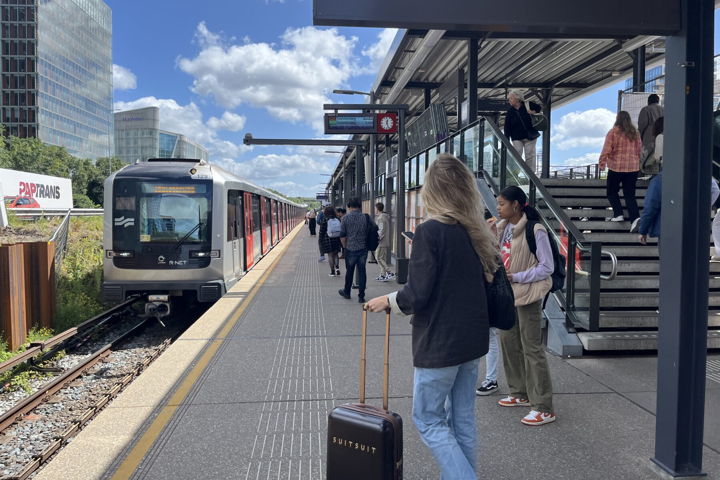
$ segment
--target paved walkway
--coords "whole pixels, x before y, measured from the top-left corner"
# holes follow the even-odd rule
[[[317,263],[317,240],[303,231],[297,236],[235,325],[222,339],[217,354],[186,396],[134,474],[136,479],[324,479],[324,455],[327,412],[335,405],[357,400],[360,310],[354,290],[352,302],[337,295],[343,279],[328,277],[327,263]],[[565,359],[549,356],[558,422],[542,427],[526,427],[519,422],[526,410],[501,408],[496,405],[499,394],[476,400],[480,443],[481,479],[659,479],[649,460],[653,455],[656,358],[648,356]],[[419,439],[411,419],[412,374],[410,328],[406,318],[392,318],[390,407],[405,419],[405,479],[438,479],[432,458]],[[716,381],[708,380],[705,465],[710,478],[720,479],[720,421],[710,408],[720,406],[720,357],[715,355],[710,366],[717,369]],[[381,390],[383,315],[371,315],[368,346],[368,401],[379,403]],[[368,298],[390,291],[397,285],[369,280]],[[377,265],[368,265],[369,278],[377,276]]]

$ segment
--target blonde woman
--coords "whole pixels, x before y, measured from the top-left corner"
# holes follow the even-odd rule
[[[371,311],[382,311],[390,307],[397,314],[412,315],[412,342],[414,371],[413,420],[423,440],[434,456],[444,479],[464,480],[477,478],[475,471],[477,454],[474,403],[479,359],[488,352],[488,314],[484,280],[490,280],[497,266],[498,250],[496,241],[484,219],[484,206],[471,173],[464,164],[451,155],[441,154],[427,170],[422,196],[429,217],[416,228],[409,268],[409,282],[399,291],[370,300],[366,307]]]

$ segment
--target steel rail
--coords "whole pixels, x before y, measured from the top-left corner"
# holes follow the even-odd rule
[[[0,373],[10,370],[20,364],[28,362],[33,357],[47,353],[47,350],[59,344],[72,339],[80,334],[86,334],[89,329],[93,329],[102,325],[115,315],[143,298],[142,296],[132,296],[127,300],[96,316],[86,321],[75,327],[69,329],[44,341],[30,343],[28,349],[22,353],[4,362],[0,363]]]
[[[34,394],[24,399],[0,417],[0,431],[4,430],[42,403],[52,395],[61,389],[68,383],[74,380],[105,357],[109,355],[116,346],[134,335],[148,324],[151,319],[146,318],[109,343],[99,349],[93,354],[43,387]]]

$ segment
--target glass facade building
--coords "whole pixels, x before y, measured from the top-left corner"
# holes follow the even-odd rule
[[[115,156],[128,163],[133,163],[137,161],[145,161],[150,158],[191,158],[208,160],[208,152],[204,147],[181,134],[160,130],[160,112],[158,107],[148,107],[139,109],[120,112],[116,112],[114,117],[115,145]]]
[[[73,155],[84,158],[106,157],[113,153],[112,78],[112,21],[110,8],[101,0],[0,0],[2,39],[2,119],[6,134],[22,137],[37,137],[46,143],[65,147]]]

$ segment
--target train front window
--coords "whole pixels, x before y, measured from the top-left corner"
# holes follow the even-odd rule
[[[140,183],[140,195],[138,201],[140,236],[140,243],[163,243],[167,242],[200,243],[209,242],[209,222],[211,210],[211,197],[209,185],[200,183],[182,184],[148,183]]]

